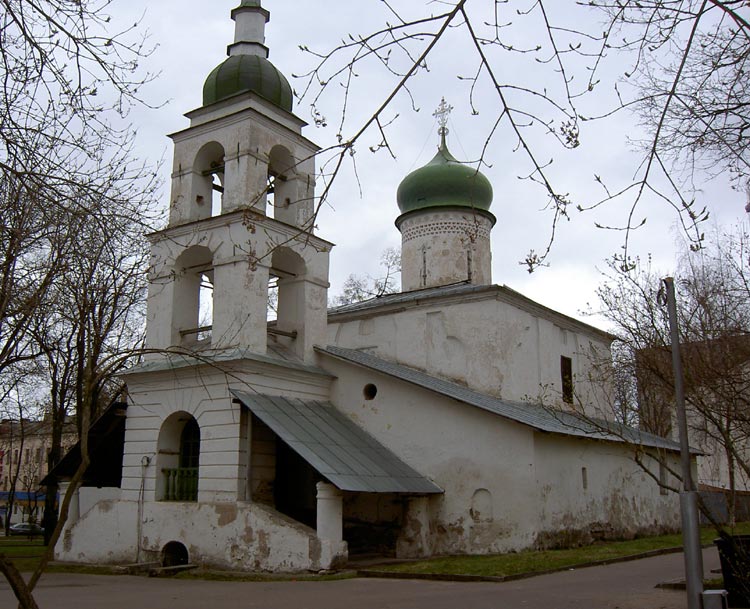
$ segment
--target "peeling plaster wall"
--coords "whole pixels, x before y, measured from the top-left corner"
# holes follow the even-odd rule
[[[312,399],[327,399],[330,377],[249,360],[238,360],[216,366],[202,366],[128,375],[129,403],[126,421],[122,489],[80,489],[80,518],[69,525],[56,549],[58,560],[113,563],[134,562],[138,545],[138,501],[143,493],[141,560],[158,560],[165,544],[171,541],[183,543],[188,550],[192,561],[205,565],[231,569],[289,571],[326,568],[334,558],[318,540],[314,531],[262,505],[246,502],[248,475],[248,444],[253,430],[247,428],[248,414],[232,401],[228,387],[246,388],[250,384],[256,391]],[[191,414],[197,421],[201,432],[198,502],[155,502],[158,477],[158,440],[161,427],[170,416],[179,412]]]
[[[614,443],[580,440],[549,434],[535,433],[535,457],[538,487],[539,529],[536,545],[540,547],[553,547],[590,543],[596,539],[627,538],[640,534],[655,534],[674,531],[680,527],[678,494],[672,493],[664,494],[654,478],[650,476],[634,461],[634,448]],[[658,481],[659,475],[658,463],[644,455],[644,460]],[[670,455],[674,470],[679,471],[678,455]],[[672,486],[678,483],[674,480],[670,480]]]
[[[535,480],[533,458],[533,434],[529,429],[400,381],[325,357],[325,367],[338,376],[332,387],[332,402],[362,427],[410,465],[445,489],[445,494],[425,499],[427,515],[421,520],[414,508],[407,510],[398,550],[399,557],[457,553],[490,553],[524,548],[532,544],[537,527]],[[478,517],[474,497],[478,489],[483,489],[492,496],[493,509]],[[373,400],[364,399],[363,386],[369,383],[376,384],[377,394]]]
[[[269,571],[300,571],[327,568],[332,557],[323,555],[323,549],[313,530],[263,506],[249,503],[225,504],[159,502],[144,504],[140,561],[160,560],[162,548],[169,542],[178,541],[188,549],[190,562],[205,566],[238,570]],[[122,564],[136,561],[138,505],[136,501],[113,501],[103,500],[97,503],[64,531],[55,553],[56,560],[87,563]]]
[[[141,560],[158,560],[163,546],[170,541],[180,541],[188,550],[192,561],[216,567],[250,570],[288,571],[327,568],[334,559],[333,551],[317,539],[315,531],[258,503],[245,502],[248,480],[248,442],[253,429],[248,429],[248,414],[232,401],[229,386],[306,399],[327,399],[330,377],[249,360],[238,360],[216,366],[202,366],[128,375],[129,405],[127,414],[123,466],[122,489],[80,489],[80,517],[66,529],[56,549],[59,561],[121,563],[137,560],[138,503],[142,491],[143,503]],[[198,423],[201,435],[199,470],[198,502],[155,502],[158,477],[158,440],[161,427],[177,411],[193,415]]]
[[[565,542],[564,532],[599,531],[628,536],[639,532],[671,530],[680,522],[677,496],[662,495],[656,483],[640,471],[632,458],[632,448],[616,444],[540,433],[516,423],[378,373],[323,356],[325,366],[338,376],[331,389],[334,404],[418,471],[446,490],[444,495],[409,500],[398,548],[399,557],[457,553],[490,553],[524,549],[536,545],[557,545]],[[362,390],[367,383],[377,386],[376,398],[367,401]],[[582,467],[587,467],[588,490],[580,489]],[[575,543],[580,540],[572,535],[568,541]]]
[[[94,502],[89,495],[89,506],[74,522],[71,518],[66,522],[55,548],[55,560],[70,562],[121,564],[135,562],[137,553],[137,503],[118,500],[106,499]],[[109,494],[110,489],[103,489]]]
[[[589,381],[594,377],[592,350],[598,361],[609,361],[609,342],[600,335],[586,330],[583,324],[557,322],[500,299],[493,290],[479,298],[426,302],[419,305],[381,314],[366,312],[346,320],[328,322],[328,342],[337,346],[368,350],[379,356],[464,384],[478,391],[511,400],[537,399],[543,396],[548,404],[562,405],[560,359],[563,355],[572,358],[576,395],[590,411],[606,405],[607,390],[600,382],[597,387]]]
[[[491,257],[490,234],[494,221],[482,213],[469,209],[443,209],[430,208],[410,212],[396,221],[402,236],[402,249],[401,253],[402,267],[401,275],[402,291],[407,291],[465,281],[478,285],[491,284]]]
[[[247,496],[248,439],[247,416],[232,400],[229,386],[310,399],[327,399],[328,377],[246,361],[175,369],[167,371],[128,375],[130,404],[126,424],[121,501],[100,501],[67,531],[58,549],[58,559],[79,562],[131,562],[135,560],[137,548],[138,499],[143,487],[143,558],[157,559],[164,543],[180,540],[188,549],[192,560],[202,564],[234,569],[267,570],[297,570],[326,568],[333,557],[325,555],[330,550],[319,542],[314,531],[259,505],[237,504]],[[201,434],[198,503],[155,503],[159,475],[158,442],[160,429],[169,416],[178,412],[190,413],[197,420]]]

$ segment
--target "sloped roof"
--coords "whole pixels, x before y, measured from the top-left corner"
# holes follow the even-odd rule
[[[84,486],[108,486],[119,487],[121,483],[122,465],[124,450],[125,424],[127,403],[115,398],[88,429],[88,449],[90,462],[84,476]],[[43,486],[52,484],[54,480],[69,479],[73,477],[81,463],[80,440],[71,447],[53,469],[39,482]]]
[[[244,391],[231,390],[236,397],[279,436],[286,444],[340,490],[383,493],[431,494],[444,492],[438,486],[417,472],[387,448],[381,444],[328,402],[248,393]]]
[[[329,322],[337,322],[336,317],[356,316],[370,314],[378,315],[408,307],[420,306],[436,300],[447,299],[456,299],[465,300],[476,299],[499,300],[543,318],[549,319],[558,324],[578,330],[584,330],[606,340],[614,340],[615,336],[601,329],[559,312],[533,300],[505,285],[476,285],[460,282],[447,285],[379,296],[363,301],[331,308],[328,310]]]
[[[479,286],[461,282],[448,285],[385,295],[329,309],[329,315],[358,312],[390,305],[394,305],[411,302],[418,300],[444,296],[463,295],[488,291],[488,289],[497,286]]]
[[[456,383],[435,377],[420,371],[388,361],[366,352],[334,346],[328,346],[316,350],[334,357],[402,380],[543,432],[617,442],[624,442],[675,451],[679,451],[679,444],[671,440],[641,431],[613,421],[587,417],[574,413],[554,409],[537,404],[509,401],[477,392]]]

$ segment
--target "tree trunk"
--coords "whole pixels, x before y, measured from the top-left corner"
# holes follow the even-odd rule
[[[49,545],[54,530],[58,519],[58,507],[56,504],[57,496],[59,489],[56,478],[46,487],[44,511],[42,523],[45,530],[44,537],[44,544]],[[64,410],[55,408],[52,412],[52,427],[51,444],[47,459],[48,467],[48,474],[59,463],[61,456],[62,432],[65,414]]]
[[[8,561],[4,555],[0,553],[0,570],[5,576],[19,603],[20,609],[39,609],[37,604],[33,596],[21,574],[12,562]]]

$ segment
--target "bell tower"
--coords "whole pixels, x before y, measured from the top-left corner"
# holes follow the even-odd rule
[[[151,236],[152,260],[149,289],[147,342],[150,348],[206,351],[241,349],[265,355],[270,343],[281,344],[303,360],[313,361],[312,345],[323,340],[325,332],[330,243],[314,235],[314,157],[319,148],[300,133],[305,123],[292,113],[293,95],[286,77],[269,61],[264,32],[270,15],[257,0],[243,0],[230,14],[235,23],[235,40],[227,49],[228,57],[209,74],[203,87],[203,106],[186,114],[190,127],[169,136],[175,142],[168,227]],[[269,287],[278,294],[278,304],[269,303]],[[276,322],[268,324],[269,308],[276,308]]]

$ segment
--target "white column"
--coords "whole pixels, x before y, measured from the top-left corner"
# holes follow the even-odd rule
[[[340,544],[343,540],[343,493],[331,484],[323,482],[318,482],[316,486],[317,490],[317,535],[320,540],[329,542],[333,545]]]
[[[78,489],[71,498],[68,511],[68,517],[65,526],[66,528],[75,523],[80,518],[79,507],[79,500]],[[61,507],[70,484],[69,482],[59,482],[59,492],[60,496],[59,501],[59,508]]]
[[[343,495],[341,491],[331,484],[320,481],[317,485],[317,537],[320,544],[320,554],[315,567],[325,570],[345,565],[348,559],[348,545],[343,539]]]

